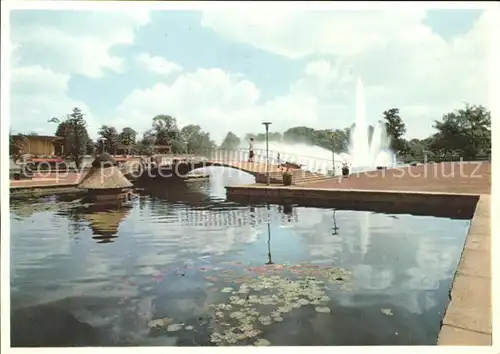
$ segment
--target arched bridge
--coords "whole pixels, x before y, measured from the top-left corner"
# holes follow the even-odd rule
[[[303,169],[296,168],[290,170],[294,175],[294,180],[299,181],[304,179],[313,177],[317,179],[321,177],[325,179],[325,175],[331,168],[332,164],[332,160],[321,159],[304,156],[291,156],[273,151],[269,151],[269,166],[267,163],[267,155],[266,151],[256,151],[254,161],[248,163],[248,152],[245,150],[213,150],[207,154],[210,158],[198,156],[156,156],[152,163],[148,163],[143,171],[138,175],[139,179],[144,181],[153,179],[176,178],[184,178],[192,171],[212,166],[229,168],[245,172],[254,176],[257,183],[265,183],[267,172],[269,172],[271,183],[282,183],[282,174],[285,169],[279,166],[286,161],[296,162],[294,161],[306,162]],[[278,153],[283,157],[278,160]]]

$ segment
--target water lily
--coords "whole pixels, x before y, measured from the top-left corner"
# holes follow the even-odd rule
[[[165,318],[156,319],[149,322],[148,325],[151,328],[160,327],[164,327],[171,323],[173,320],[174,319],[170,318],[165,317]]]
[[[167,327],[167,331],[172,332],[180,330],[183,326],[182,324],[172,324]]]
[[[382,308],[381,311],[384,315],[391,316],[393,315],[393,313],[391,309],[389,308]]]
[[[314,309],[318,312],[323,313],[329,313],[332,311],[327,307],[317,307]]]
[[[230,315],[231,318],[237,319],[245,317],[245,314],[239,311],[234,311],[236,312],[232,312]]]
[[[260,339],[254,342],[255,347],[256,346],[269,346],[271,344],[268,340],[264,339]]]

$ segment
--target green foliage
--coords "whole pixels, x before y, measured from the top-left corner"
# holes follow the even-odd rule
[[[438,150],[447,153],[457,153],[465,159],[475,159],[479,154],[491,154],[491,114],[485,107],[466,104],[465,108],[459,109],[444,115],[441,121],[435,121],[434,128],[438,131],[433,140],[432,146],[434,150]]]
[[[118,136],[118,141],[121,149],[127,149],[129,154],[136,144],[137,132],[133,129],[129,127],[124,127]]]
[[[12,133],[9,133],[9,156],[16,162],[22,157],[23,153],[23,147],[26,139],[26,135],[22,134],[13,135]]]
[[[117,150],[119,147],[119,135],[116,128],[106,125],[102,125],[98,133],[100,137],[100,142],[101,140],[100,147],[101,151],[103,150],[108,153],[112,154],[116,154]],[[102,145],[104,145],[104,149],[103,149]]]
[[[180,137],[185,148],[185,152],[189,154],[203,154],[208,152],[215,148],[215,144],[210,138],[210,134],[203,131],[199,125],[187,125],[182,128],[180,132]]]
[[[390,147],[395,153],[401,152],[405,152],[407,149],[406,143],[403,137],[406,132],[406,128],[404,123],[402,119],[399,114],[399,108],[392,108],[383,112],[383,118],[385,123],[387,134],[390,139]]]
[[[452,155],[466,159],[474,159],[481,155],[491,154],[491,114],[485,107],[466,104],[464,108],[445,114],[434,126],[437,132],[426,139],[405,139],[406,128],[398,108],[392,108],[383,112],[383,119],[390,142],[391,149],[407,159],[422,160],[424,156],[437,160],[446,155]],[[130,150],[142,155],[152,155],[154,145],[169,145],[174,154],[206,154],[216,146],[208,132],[203,131],[200,126],[191,124],[179,128],[176,117],[169,115],[158,115],[153,117],[151,127],[138,140],[136,131],[129,127],[124,128],[119,134],[114,127],[103,125],[99,132],[100,137],[106,138],[105,150],[114,154],[118,148]],[[350,135],[353,125],[343,129],[323,129],[319,130],[305,126],[292,127],[282,134],[278,132],[269,132],[268,140],[295,144],[299,143],[321,147],[339,153],[348,149]],[[78,166],[84,154],[91,153],[95,146],[88,137],[84,115],[77,107],[63,119],[53,118],[49,121],[58,123],[56,135],[65,138],[63,145],[63,156],[74,159]],[[228,150],[237,149],[241,144],[241,139],[230,130],[219,147]],[[13,137],[11,133],[10,140],[10,156],[19,156],[23,140],[22,136]],[[264,142],[267,136],[263,131],[259,133],[247,133],[244,137],[244,142],[253,137],[256,142]],[[374,127],[369,126],[368,138],[371,142]]]
[[[87,124],[83,114],[79,108],[75,107],[71,113],[62,118],[51,118],[49,122],[59,123],[56,131],[56,135],[65,138],[63,142],[63,149],[62,154],[65,158],[72,159],[75,163],[77,167],[80,167],[83,158],[86,153],[88,153],[90,139],[86,128]]]
[[[220,146],[221,149],[228,150],[232,150],[236,149],[240,146],[241,142],[241,139],[233,133],[234,132],[229,131]]]

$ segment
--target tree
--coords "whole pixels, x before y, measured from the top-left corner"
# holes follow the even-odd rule
[[[185,143],[182,141],[176,118],[172,116],[168,115],[158,115],[153,118],[152,127],[156,138],[155,143],[157,145],[170,145],[173,153],[185,152]]]
[[[119,144],[123,146],[124,148],[126,145],[129,155],[131,149],[136,143],[137,132],[133,129],[129,127],[124,127],[126,128],[123,128],[118,137]]]
[[[315,144],[315,130],[312,128],[304,126],[298,126],[289,129],[283,133],[283,140],[288,143],[303,143],[313,145]]]
[[[101,139],[104,139],[103,143],[104,145],[104,151],[105,151],[111,154],[116,154],[116,150],[118,149],[119,145],[119,136],[117,131],[116,128],[110,126],[104,125],[102,125],[98,133]]]
[[[466,104],[465,108],[459,109],[444,115],[441,121],[435,121],[434,128],[438,130],[433,143],[434,149],[442,151],[446,153],[456,153],[461,154],[464,159],[474,159],[482,153],[488,155],[491,151],[491,114],[486,108],[480,105],[479,106]]]
[[[215,144],[210,138],[210,134],[203,131],[199,125],[191,125],[184,126],[181,130],[180,135],[182,141],[185,145],[185,151],[188,153],[201,154],[205,154],[209,151],[215,148]]]
[[[23,154],[23,150],[24,144],[26,140],[26,136],[24,134],[20,134],[14,135],[11,133],[9,133],[9,156],[13,159],[14,163],[18,164],[16,163],[19,161]]]
[[[346,130],[340,130],[338,129],[333,131],[329,129],[323,130],[315,130],[313,136],[313,140],[310,144],[324,148],[329,150],[333,150],[337,152],[345,151],[348,146],[348,136]]]
[[[232,132],[231,131],[227,133],[227,134],[220,146],[221,149],[228,150],[232,150],[236,149],[240,146],[241,142],[241,139]]]
[[[405,141],[403,137],[406,132],[406,128],[404,123],[399,114],[399,108],[392,108],[383,112],[383,119],[384,119],[388,137],[390,138],[390,147],[393,151],[397,153],[401,151],[406,151],[406,146]]]
[[[62,153],[64,157],[72,159],[78,168],[80,167],[84,156],[88,148],[88,143],[90,139],[87,132],[86,127],[87,124],[83,114],[79,108],[75,107],[71,113],[62,118],[51,118],[49,122],[59,123],[56,132],[56,136],[64,137],[63,145],[63,149]]]

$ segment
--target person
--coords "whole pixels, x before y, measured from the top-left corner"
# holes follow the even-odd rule
[[[349,166],[347,162],[343,162],[342,165],[342,174],[343,178],[348,178],[349,172],[350,172],[349,170]]]
[[[277,163],[279,167],[281,164],[280,154],[278,151],[277,156]]]
[[[254,138],[250,138],[249,149],[249,162],[254,162]]]

